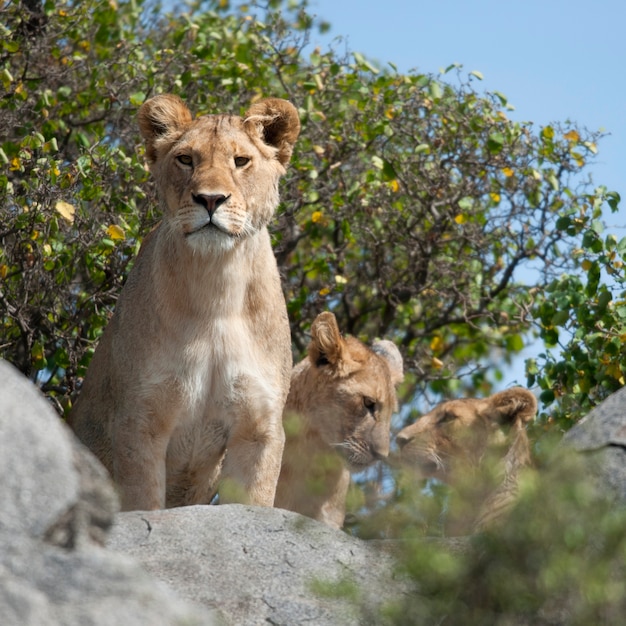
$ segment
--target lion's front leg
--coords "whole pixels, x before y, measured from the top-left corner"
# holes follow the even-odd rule
[[[252,416],[246,415],[237,417],[237,426],[229,439],[220,480],[219,495],[220,503],[238,502],[262,506],[273,506],[280,470],[285,438],[282,422],[282,409],[275,408],[270,414]]]
[[[121,506],[122,511],[135,510],[152,510],[165,508],[166,478],[166,456],[170,433],[155,426],[159,421],[157,416],[150,415],[132,419],[117,420],[112,433],[112,468],[113,478],[120,490]]]

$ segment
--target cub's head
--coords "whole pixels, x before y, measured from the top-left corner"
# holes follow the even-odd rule
[[[400,460],[404,464],[416,467],[423,476],[436,478],[448,482],[454,482],[459,473],[478,466],[488,452],[502,452],[501,459],[505,455],[512,440],[511,434],[521,433],[527,423],[534,419],[537,409],[537,403],[533,394],[524,388],[512,388],[483,399],[459,399],[441,403],[430,412],[399,432],[396,439],[400,449]]]
[[[307,357],[295,367],[287,407],[292,407],[305,418],[308,429],[313,432],[329,446],[341,453],[352,471],[358,471],[389,454],[390,419],[397,406],[395,386],[403,380],[403,367],[402,358],[396,346],[391,341],[376,341],[371,349],[354,337],[342,338],[333,313],[324,312],[314,320],[311,330],[312,337]]]
[[[253,104],[243,118],[235,115],[205,115],[194,119],[182,99],[172,95],[159,95],[145,102],[138,112],[138,123],[146,145],[146,152],[164,210],[163,225],[174,239],[184,239],[195,251],[228,250],[239,240],[254,234],[267,225],[278,203],[278,180],[284,173],[300,130],[299,118],[295,107],[285,100],[269,98]]]

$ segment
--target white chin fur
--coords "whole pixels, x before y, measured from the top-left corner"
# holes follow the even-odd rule
[[[235,245],[237,238],[226,234],[216,228],[203,228],[186,236],[187,244],[196,252],[202,254],[211,254],[230,251]]]

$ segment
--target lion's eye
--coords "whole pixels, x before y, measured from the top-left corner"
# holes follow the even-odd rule
[[[373,399],[369,397],[363,397],[363,403],[365,407],[370,414],[374,415],[376,410],[376,401]]]
[[[234,162],[236,167],[239,168],[243,167],[249,163],[250,159],[246,157],[239,156],[234,158]]]
[[[193,164],[193,160],[191,156],[186,154],[181,154],[176,157],[178,161],[182,164],[186,166],[190,166]]]

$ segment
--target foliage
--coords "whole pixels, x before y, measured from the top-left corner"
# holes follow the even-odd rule
[[[0,248],[2,355],[40,385],[62,410],[70,403],[144,234],[157,219],[134,116],[139,104],[155,93],[178,92],[196,112],[243,112],[251,100],[268,95],[290,98],[298,107],[304,127],[282,195],[283,202],[273,232],[289,308],[295,351],[298,357],[306,346],[309,323],[321,309],[334,309],[343,331],[368,339],[386,335],[400,345],[410,377],[403,391],[408,400],[427,387],[439,394],[459,390],[461,373],[467,390],[489,392],[490,383],[480,365],[490,361],[495,375],[523,347],[533,298],[529,285],[539,290],[575,265],[570,254],[581,234],[599,219],[584,207],[601,207],[604,195],[579,182],[587,161],[596,151],[597,134],[555,124],[535,132],[532,125],[510,121],[505,95],[477,93],[478,72],[465,76],[454,66],[447,69],[456,82],[429,75],[379,71],[358,53],[343,59],[331,49],[310,51],[306,46],[316,25],[303,3],[273,2],[252,16],[246,6],[231,9],[226,2],[199,2],[166,15],[151,1],[120,2],[96,0],[66,2],[7,2],[2,9],[0,128],[7,129],[0,142]],[[531,285],[523,284],[521,269],[534,267]]]
[[[538,383],[542,390],[541,399],[548,409],[543,415],[543,422],[567,429],[594,406],[625,384],[626,364],[626,279],[623,268],[626,257],[626,238],[618,240],[614,234],[603,235],[603,225],[599,222],[601,202],[605,199],[614,211],[618,210],[619,194],[599,188],[594,196],[588,198],[586,209],[591,219],[582,231],[579,246],[572,251],[580,271],[563,275],[552,281],[542,291],[538,291],[532,308],[539,335],[548,350],[526,363],[530,386]],[[575,215],[564,214],[557,225],[568,230],[577,219]]]
[[[401,560],[403,577],[414,583],[415,592],[407,595],[404,601],[389,606],[377,623],[394,624],[584,624],[618,624],[626,607],[626,580],[624,573],[626,550],[626,510],[607,498],[590,477],[588,461],[583,462],[575,455],[560,455],[540,472],[528,471],[522,482],[519,502],[505,523],[466,542],[453,544],[420,538],[417,524],[404,525]]]

